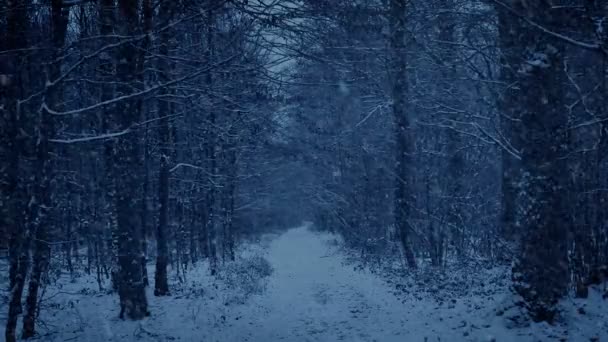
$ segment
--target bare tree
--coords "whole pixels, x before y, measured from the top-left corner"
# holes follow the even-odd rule
[[[407,111],[407,82],[406,78],[407,72],[406,47],[405,43],[406,37],[406,22],[407,8],[405,0],[391,0],[389,9],[390,33],[392,90],[392,101],[396,146],[395,177],[396,187],[394,200],[395,223],[399,232],[402,246],[409,267],[416,268],[416,262],[410,244],[409,237],[411,230],[408,220],[411,214],[412,178],[412,157],[414,140]]]
[[[113,174],[116,183],[115,196],[117,224],[118,246],[117,254],[119,267],[118,282],[118,290],[121,306],[121,316],[125,311],[131,319],[140,319],[149,314],[143,272],[141,265],[141,231],[137,213],[137,207],[131,196],[138,189],[140,182],[140,175],[134,171],[139,160],[140,149],[137,143],[131,142],[128,136],[122,135],[114,139],[112,148],[113,158]],[[118,49],[115,58],[117,64],[116,69],[116,76],[122,85],[117,87],[118,96],[131,94],[131,86],[136,84],[136,69],[137,48],[131,44],[124,44]],[[142,32],[138,26],[139,20],[139,7],[136,1],[120,0],[118,4],[118,32],[124,36],[131,37]],[[126,130],[133,126],[140,119],[135,100],[129,99],[118,103],[110,125],[117,131]]]
[[[171,143],[171,130],[169,118],[171,114],[171,106],[168,98],[159,98],[158,109],[160,119],[159,134],[161,148],[159,178],[159,220],[156,233],[157,253],[154,294],[157,296],[164,296],[169,294],[167,275],[168,249],[167,238],[169,206],[169,165],[172,148]],[[171,77],[170,66],[168,61],[171,32],[168,28],[161,33],[161,44],[159,51],[161,56],[158,63],[162,81],[168,81]],[[168,1],[164,1],[160,8],[160,12],[170,19],[173,7]]]

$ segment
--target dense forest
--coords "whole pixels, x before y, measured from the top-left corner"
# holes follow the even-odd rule
[[[391,284],[410,277],[427,279],[416,288],[431,288],[448,274],[476,273],[484,284],[483,272],[498,269],[502,286],[519,313],[514,316],[496,314],[520,328],[536,324],[571,327],[562,304],[566,300],[597,304],[608,295],[603,284],[608,268],[608,2],[597,0],[0,0],[0,292],[0,318],[7,342],[19,339],[64,340],[62,328],[51,328],[42,317],[53,308],[51,292],[62,284],[93,283],[82,298],[100,296],[114,302],[110,315],[125,319],[124,324],[154,319],[161,312],[155,298],[167,297],[166,307],[199,275],[215,285],[199,285],[206,292],[219,282],[247,282],[233,275],[256,270],[271,278],[298,248],[276,243],[303,244],[302,255],[316,253],[314,236],[331,237],[348,260]],[[272,235],[278,261],[244,257],[245,250],[259,246]],[[165,340],[140,326],[139,335],[116,340]],[[599,341],[608,331],[597,316],[586,315],[599,326],[589,339]],[[73,340],[96,340],[76,334]],[[452,340],[469,340],[459,332]],[[304,223],[306,230],[287,231]],[[370,342],[379,336],[357,337]],[[332,294],[319,301],[327,306]],[[193,340],[206,340],[204,331]],[[212,312],[210,303],[200,315]],[[246,340],[235,336],[218,340]]]

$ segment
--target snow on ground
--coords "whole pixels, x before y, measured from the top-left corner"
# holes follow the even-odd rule
[[[251,245],[241,252],[241,260],[227,269],[248,273],[238,276],[225,274],[219,280],[208,275],[206,267],[190,270],[185,284],[175,286],[171,297],[159,298],[149,295],[152,316],[140,322],[118,320],[118,305],[116,296],[98,292],[94,281],[65,282],[48,289],[40,330],[42,341],[222,341],[376,341],[380,342],[427,341],[553,341],[559,340],[576,341],[608,340],[606,304],[595,290],[587,301],[564,301],[564,313],[569,325],[554,328],[539,323],[525,328],[507,329],[506,314],[498,316],[495,311],[510,299],[507,289],[495,288],[483,295],[473,291],[470,295],[439,300],[426,293],[411,291],[406,295],[396,290],[395,284],[366,270],[355,267],[347,261],[332,235],[312,232],[305,226],[293,229],[263,244]],[[254,269],[269,276],[252,285],[234,285],[235,281],[256,281],[255,276],[246,272]],[[266,258],[273,271],[264,263]],[[2,313],[7,310],[3,302]]]

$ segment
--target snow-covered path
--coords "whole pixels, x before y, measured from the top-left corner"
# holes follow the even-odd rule
[[[340,256],[328,244],[330,236],[311,232],[305,226],[290,230],[272,242],[267,257],[275,269],[270,281],[267,292],[262,296],[254,299],[252,304],[264,308],[265,314],[248,318],[254,322],[246,337],[251,341],[276,341],[280,340],[297,341],[404,341],[404,334],[408,334],[407,323],[401,314],[403,310],[397,298],[391,294],[385,283],[376,277],[363,271],[356,271],[350,266],[343,264]]]
[[[217,341],[379,341],[383,342],[400,341],[419,341],[470,340],[472,336],[464,337],[462,332],[470,328],[462,321],[465,309],[458,304],[449,311],[437,310],[437,304],[426,300],[403,303],[392,293],[396,290],[390,287],[378,276],[365,270],[354,269],[352,265],[346,264],[338,248],[332,245],[333,235],[313,232],[304,227],[290,229],[270,244],[267,257],[275,269],[265,294],[255,297],[243,308],[242,321],[222,331]],[[483,332],[481,339],[477,336],[473,340],[486,340]]]

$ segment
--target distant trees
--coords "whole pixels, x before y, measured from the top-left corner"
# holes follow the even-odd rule
[[[604,198],[606,163],[603,154],[605,138],[605,102],[603,94],[605,80],[606,6],[597,2],[574,2],[561,6],[523,1],[463,1],[359,2],[344,1],[336,2],[306,2],[296,15],[305,17],[298,29],[307,32],[303,39],[312,48],[289,51],[298,61],[296,78],[289,87],[293,144],[310,143],[316,157],[302,160],[316,180],[304,179],[319,224],[338,231],[363,257],[392,255],[392,239],[398,231],[410,241],[397,243],[407,247],[404,260],[411,265],[428,263],[439,268],[455,258],[462,261],[480,257],[492,262],[516,261],[513,269],[514,289],[522,296],[533,320],[553,321],[556,303],[572,287],[577,287],[582,296],[606,261],[606,221],[601,209]],[[390,166],[391,152],[396,158],[396,168]],[[385,219],[394,217],[395,231]],[[385,186],[393,178],[398,180],[394,186]]]
[[[311,16],[301,30],[314,33],[307,44],[316,48],[291,52],[299,61],[296,78],[288,93],[292,94],[294,123],[293,144],[309,141],[315,152],[315,158],[304,162],[319,182],[308,189],[317,213],[319,224],[340,231],[354,248],[361,249],[362,255],[377,256],[393,250],[395,239],[406,238],[410,247],[403,250],[406,263],[414,267],[414,259],[430,259],[435,266],[442,266],[446,258],[457,254],[465,259],[473,254],[496,258],[504,244],[499,240],[493,240],[498,212],[497,202],[489,199],[498,197],[499,188],[493,178],[499,165],[492,118],[477,112],[492,110],[492,104],[484,99],[489,96],[494,69],[489,49],[491,13],[487,7],[471,5],[456,1],[419,2],[369,2],[365,4],[344,1],[335,3],[310,3],[304,12]],[[468,174],[475,175],[478,182],[464,181]],[[336,13],[335,18],[327,19],[326,13]]]

